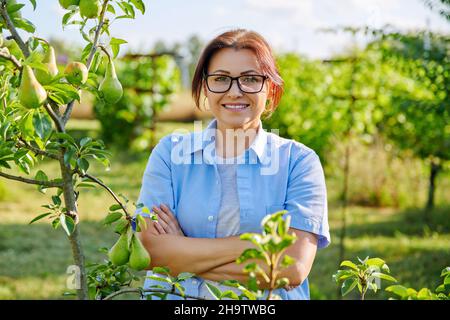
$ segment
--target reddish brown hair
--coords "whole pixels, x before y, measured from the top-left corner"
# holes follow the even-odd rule
[[[204,82],[204,75],[206,75],[211,60],[214,54],[218,51],[225,48],[232,48],[236,50],[243,49],[248,49],[254,52],[255,55],[262,71],[270,80],[272,88],[271,95],[268,96],[269,102],[265,113],[270,114],[277,108],[283,92],[283,80],[280,75],[271,48],[265,39],[259,34],[253,31],[242,29],[227,31],[213,39],[204,49],[200,57],[192,80],[192,93],[196,106],[200,109],[200,99]]]

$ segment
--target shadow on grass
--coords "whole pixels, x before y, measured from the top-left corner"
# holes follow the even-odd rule
[[[363,224],[352,224],[347,227],[347,238],[357,238],[361,236],[381,236],[394,237],[399,235],[412,236],[429,236],[436,231],[439,234],[450,234],[450,206],[442,206],[434,209],[430,212],[428,214],[430,218],[428,222],[425,218],[425,213],[423,209],[408,209],[389,216],[389,218],[380,222],[374,222]],[[377,213],[374,209],[374,214],[378,214]]]

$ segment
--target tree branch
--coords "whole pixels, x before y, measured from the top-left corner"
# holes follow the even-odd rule
[[[164,293],[171,294],[182,297],[191,299],[200,300],[207,300],[207,299],[200,297],[187,295],[183,295],[180,293],[178,293],[173,290],[152,289],[145,289],[145,290],[138,288],[126,288],[128,289],[123,289],[119,291],[113,293],[104,298],[103,300],[110,300],[116,296],[128,293],[138,293],[142,296],[146,293],[152,292],[157,293]]]
[[[0,57],[1,57],[12,62],[18,69],[22,69],[22,67],[20,63],[16,58],[15,56],[11,55],[8,49],[6,48],[2,48],[0,51]]]
[[[131,219],[131,217],[126,208],[123,204],[111,189],[102,182],[97,178],[89,174],[82,174],[81,172],[77,171],[77,172],[81,177],[85,177],[98,184],[108,191],[112,196],[115,200],[121,207],[125,213],[127,217],[127,219]]]
[[[57,160],[59,160],[59,158],[57,155],[53,154],[50,153],[44,150],[42,150],[31,145],[21,138],[19,138],[19,143],[18,147],[22,147],[27,149],[33,152],[37,155],[40,155]]]
[[[7,27],[11,34],[11,35],[18,45],[23,53],[25,57],[28,57],[30,54],[29,50],[27,46],[21,38],[17,31],[8,14],[6,6],[6,1],[1,1],[0,4],[0,14],[6,23]]]
[[[45,103],[44,106],[47,112],[50,116],[55,124],[58,131],[59,132],[65,132],[64,125],[61,121],[61,119],[53,110],[49,103]]]
[[[93,44],[87,59],[86,66],[89,71],[91,66],[91,65],[95,52],[96,52],[99,39],[102,27],[103,27],[104,22],[104,18],[108,4],[109,0],[104,0],[103,6],[100,14],[99,19],[98,25],[95,32]],[[63,116],[62,115],[62,120],[63,124],[66,124],[70,117],[74,106],[75,101],[71,101],[67,106]]]
[[[46,181],[30,179],[18,176],[16,176],[0,172],[0,176],[1,176],[7,179],[14,180],[25,183],[39,185],[50,188],[55,187],[62,187],[63,183],[62,182],[52,181]]]

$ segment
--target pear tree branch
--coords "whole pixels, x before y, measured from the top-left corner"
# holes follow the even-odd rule
[[[97,27],[95,31],[93,44],[87,59],[86,66],[88,70],[90,70],[91,64],[97,49],[98,43],[102,28],[104,24],[104,19],[109,0],[104,0],[99,18],[98,19],[98,23]],[[75,101],[76,100],[72,101],[68,104],[63,116],[62,115],[62,120],[63,124],[66,124],[70,117],[74,106]]]
[[[132,219],[125,206],[110,188],[103,183],[102,181],[95,177],[91,175],[86,173],[84,174],[79,171],[77,171],[77,175],[78,173],[81,177],[85,177],[94,182],[98,184],[108,191],[115,200],[121,207],[124,212],[125,213],[128,220]]]
[[[18,69],[22,69],[22,67],[20,63],[15,56],[10,54],[8,49],[7,48],[4,48],[0,49],[0,57],[1,57],[12,62],[16,67]]]
[[[59,160],[59,157],[56,155],[48,152],[44,150],[42,150],[31,145],[27,142],[21,138],[19,138],[19,141],[17,145],[18,147],[22,147],[31,151],[37,155],[41,155],[55,160]]]
[[[5,22],[7,27],[11,34],[11,35],[18,45],[25,56],[27,58],[30,54],[29,50],[27,46],[23,40],[22,40],[8,14],[7,9],[7,5],[5,0],[0,0],[0,14],[3,19]]]
[[[63,187],[63,183],[58,181],[47,181],[30,179],[18,176],[11,175],[0,171],[0,176],[5,178],[8,179],[17,181],[25,183],[39,185],[50,188],[56,187],[60,188]]]
[[[207,299],[200,297],[188,295],[182,295],[181,293],[175,292],[175,290],[152,289],[147,289],[133,288],[126,288],[128,289],[123,289],[115,292],[105,297],[103,300],[110,300],[116,296],[128,293],[138,293],[142,296],[146,293],[154,292],[155,293],[165,293],[174,295],[186,298],[197,300],[207,300]]]

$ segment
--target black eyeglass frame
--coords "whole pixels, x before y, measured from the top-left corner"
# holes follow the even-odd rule
[[[204,74],[204,79],[206,83],[208,90],[214,93],[224,93],[230,90],[232,86],[234,80],[236,80],[236,82],[240,91],[250,94],[257,93],[261,92],[264,86],[265,81],[269,78],[268,76],[264,75],[253,74],[243,75],[235,77],[232,77],[228,75],[220,74]],[[263,79],[261,86],[261,87],[258,91],[254,91],[250,92],[243,90],[239,82],[239,78],[244,77],[250,77],[248,76],[253,76],[262,77]],[[210,76],[222,76],[227,77],[231,79],[229,86],[226,90],[222,91],[215,91],[210,89],[208,82],[208,77],[212,77]]]

